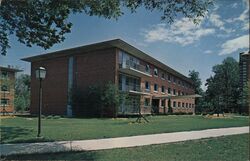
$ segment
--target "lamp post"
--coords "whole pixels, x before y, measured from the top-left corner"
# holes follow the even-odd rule
[[[39,67],[36,71],[36,77],[39,81],[39,101],[38,116],[38,132],[37,137],[40,137],[41,129],[41,119],[42,103],[42,80],[45,79],[46,73],[46,69],[43,67]]]

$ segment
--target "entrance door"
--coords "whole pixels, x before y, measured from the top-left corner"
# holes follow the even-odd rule
[[[152,113],[157,114],[159,113],[159,99],[152,99]]]

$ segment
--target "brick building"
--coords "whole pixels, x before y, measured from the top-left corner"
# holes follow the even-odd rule
[[[248,89],[249,89],[250,89],[250,53],[249,51],[247,52],[243,52],[239,54],[240,58],[239,60],[240,76],[240,87],[242,92],[243,92],[243,88],[248,85]],[[245,98],[245,96],[243,96],[244,102],[246,102],[246,103],[245,105],[244,103],[242,108],[244,112],[249,112],[250,95],[249,90],[248,91],[248,98]],[[247,99],[249,101],[246,101]]]
[[[14,112],[14,92],[15,94],[14,88],[15,76],[16,72],[19,72],[20,70],[15,69],[8,67],[1,67],[0,65],[0,88],[1,86],[0,93],[0,101],[1,99],[0,106],[0,110],[1,114],[10,113]]]
[[[169,103],[171,103],[174,112],[180,112],[193,113],[195,108],[194,101],[194,90],[193,83],[190,79],[173,69],[146,54],[138,49],[119,39],[99,43],[58,51],[42,55],[35,56],[22,59],[31,63],[31,113],[36,114],[38,105],[38,92],[39,82],[35,77],[35,70],[41,66],[46,68],[47,72],[46,78],[43,82],[43,114],[74,115],[78,115],[89,110],[88,107],[81,107],[72,109],[71,96],[71,89],[86,90],[89,86],[97,84],[104,84],[108,82],[112,82],[118,86],[119,90],[128,92],[130,97],[130,102],[126,104],[121,104],[118,110],[118,114],[123,115],[138,113],[139,106],[142,113],[146,114],[167,112]]]

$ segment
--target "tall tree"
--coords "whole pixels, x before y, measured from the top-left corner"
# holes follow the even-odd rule
[[[237,111],[239,110],[238,101],[240,97],[239,84],[239,66],[237,61],[231,57],[227,57],[229,58],[224,59],[222,63],[223,64],[215,65],[212,70],[215,76],[211,76],[207,81],[206,86],[207,84],[207,88],[206,95],[207,93],[207,98],[213,105],[218,114],[220,112],[226,112],[224,111],[231,112]]]
[[[150,11],[158,11],[162,13],[161,19],[168,21],[166,22],[172,23],[176,17],[181,15],[193,19],[194,23],[197,23],[200,19],[200,17],[204,16],[209,6],[212,5],[212,0],[59,0],[2,0],[0,4],[0,38],[1,54],[6,55],[7,48],[10,48],[8,35],[15,34],[19,42],[31,47],[32,45],[36,45],[46,49],[50,48],[55,44],[64,41],[65,37],[65,34],[71,32],[72,23],[68,21],[69,14],[82,13],[87,14],[85,15],[102,17],[108,19],[116,19],[123,14],[122,8],[128,8],[131,12],[135,12],[140,7],[144,7]]]
[[[30,76],[26,74],[22,74],[16,79],[15,86],[15,98],[14,103],[16,112],[17,111],[24,111],[28,110],[28,109],[30,105]]]
[[[204,98],[203,98],[204,97],[204,93],[201,87],[202,84],[199,74],[200,73],[194,70],[190,71],[189,72],[189,77],[194,83],[195,90],[195,94],[198,94],[202,96],[203,97],[202,98],[195,98],[195,102],[196,106],[195,111],[196,109],[196,113],[199,113],[203,111]]]

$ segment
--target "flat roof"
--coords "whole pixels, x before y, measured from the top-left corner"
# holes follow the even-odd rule
[[[33,62],[60,57],[77,54],[83,54],[87,52],[97,50],[111,48],[117,48],[127,52],[132,55],[148,62],[163,70],[165,70],[175,76],[181,78],[190,83],[193,84],[193,81],[184,75],[180,73],[172,68],[159,61],[131,45],[124,41],[120,39],[114,39],[112,40],[107,41],[86,45],[82,46],[53,52],[45,54],[29,57],[21,59],[21,60],[29,62]]]
[[[20,72],[23,71],[15,68],[10,67],[6,67],[0,66],[0,70],[3,71],[1,70],[5,71],[16,72]]]

